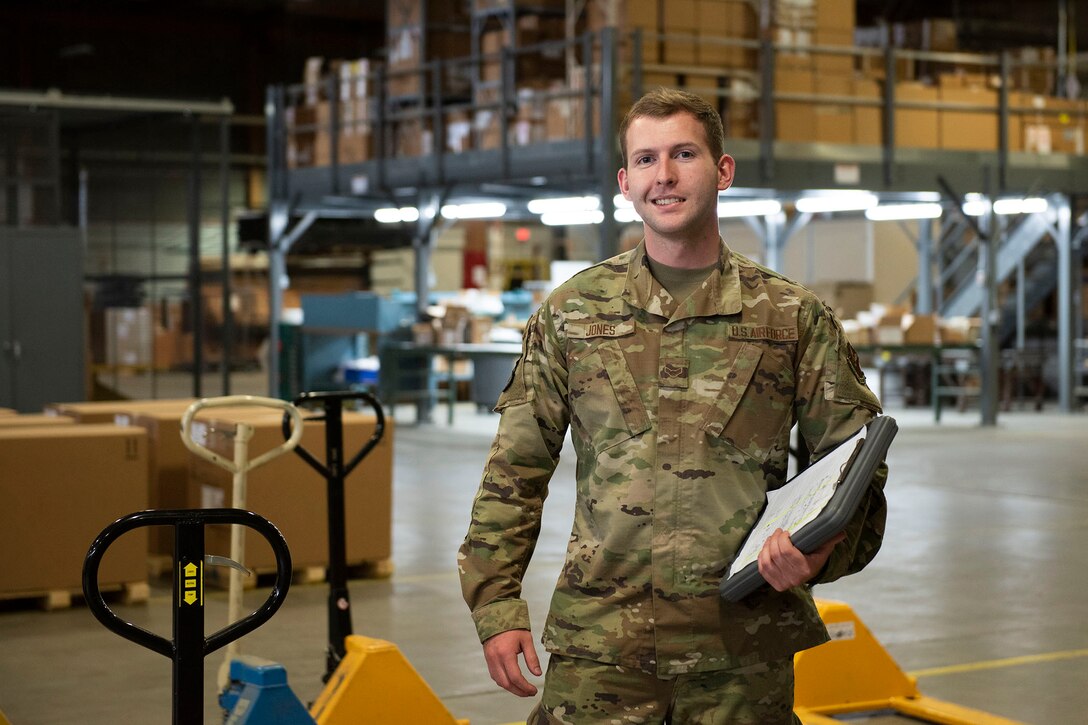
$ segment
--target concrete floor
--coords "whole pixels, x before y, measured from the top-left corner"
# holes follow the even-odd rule
[[[1088,448],[1088,414],[1003,413],[996,428],[979,428],[977,412],[947,413],[938,427],[927,410],[892,410],[902,429],[890,453],[889,520],[885,546],[873,565],[859,575],[817,589],[818,597],[848,602],[904,670],[918,674],[922,693],[1036,725],[1084,724],[1088,708]],[[467,527],[470,506],[497,417],[460,405],[454,428],[447,427],[443,409],[432,426],[399,425],[395,434],[394,573],[390,580],[355,580],[351,585],[355,632],[395,642],[454,715],[480,725],[522,722],[532,703],[498,690],[490,681],[455,575],[454,553]],[[0,710],[15,724],[170,723],[171,667],[168,660],[109,633],[80,605],[50,613],[5,605],[0,611]],[[320,693],[325,631],[325,587],[314,584],[292,586],[285,606],[268,624],[242,640],[242,650],[286,664],[294,691],[306,702]],[[562,460],[546,509],[543,535],[524,587],[538,633],[567,541],[573,507],[573,457]],[[114,607],[123,618],[170,637],[170,582],[154,579],[149,603]],[[206,722],[220,722],[213,683],[222,655],[216,652],[206,660]],[[210,591],[206,608],[207,631],[222,627],[226,614],[226,593]],[[255,608],[267,592],[247,592],[246,604]],[[413,417],[408,409],[397,412],[397,420],[407,424]]]

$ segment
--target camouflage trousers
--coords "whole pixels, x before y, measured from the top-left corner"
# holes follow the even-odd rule
[[[677,725],[801,725],[793,714],[794,679],[792,658],[730,670],[700,673],[664,678],[640,670],[551,654],[541,700],[529,715],[526,725],[660,725],[666,723]]]

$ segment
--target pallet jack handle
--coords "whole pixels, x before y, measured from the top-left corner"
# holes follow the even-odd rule
[[[280,531],[268,520],[254,513],[237,509],[186,509],[136,512],[123,517],[106,527],[92,543],[84,562],[82,577],[83,592],[89,609],[99,622],[122,637],[171,659],[173,663],[173,725],[186,725],[203,722],[204,702],[203,660],[207,655],[255,630],[272,617],[285,600],[291,582],[291,562],[289,549]],[[99,586],[98,577],[101,560],[110,546],[124,534],[137,528],[157,525],[173,526],[175,535],[173,597],[173,640],[169,640],[122,619],[106,605]],[[219,524],[233,524],[253,529],[268,541],[276,560],[276,577],[269,596],[257,610],[208,636],[204,636],[204,596],[203,591],[204,527]]]
[[[301,414],[292,404],[279,399],[247,395],[235,395],[200,399],[188,407],[182,417],[180,435],[185,446],[195,454],[229,471],[233,475],[231,507],[246,510],[248,472],[289,451],[297,445],[303,433]],[[236,424],[233,461],[214,452],[193,438],[193,419],[202,409],[223,407],[260,407],[281,410],[293,425],[293,430],[285,442],[250,460],[248,447],[254,431],[253,427],[241,422]],[[245,539],[242,527],[232,525],[230,539],[230,566],[228,594],[228,622],[235,622],[242,615],[243,589],[242,575],[250,573],[245,568]],[[228,648],[217,678],[220,688],[225,689],[229,684],[229,663],[239,655],[239,644],[233,641]]]
[[[305,420],[325,421],[326,455],[324,464],[300,445],[293,449],[307,463],[327,480],[329,583],[328,616],[329,640],[323,681],[327,682],[346,654],[346,638],[353,633],[347,581],[345,503],[344,480],[382,439],[385,429],[385,420],[382,405],[374,395],[364,391],[327,391],[303,393],[294,400],[294,405],[322,404],[324,412]],[[343,403],[349,400],[361,400],[372,408],[376,416],[375,430],[369,439],[350,461],[345,462],[343,439]],[[284,415],[283,432],[286,438],[290,433],[290,420]]]

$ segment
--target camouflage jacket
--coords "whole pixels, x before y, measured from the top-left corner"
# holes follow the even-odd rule
[[[790,432],[795,421],[814,458],[847,438],[881,410],[836,319],[809,290],[723,247],[722,264],[686,301],[674,301],[650,273],[642,245],[580,273],[554,291],[529,322],[514,375],[497,402],[502,416],[473,508],[470,529],[457,556],[463,591],[482,641],[505,630],[531,627],[520,585],[539,533],[543,502],[569,425],[577,458],[575,521],[542,638],[549,652],[640,668],[663,675],[738,667],[787,656],[828,639],[806,585],[780,594],[766,587],[736,605],[719,599],[718,584],[764,504],[766,491],[785,483]],[[864,567],[880,547],[886,515],[883,465],[868,495],[817,581],[830,581]]]

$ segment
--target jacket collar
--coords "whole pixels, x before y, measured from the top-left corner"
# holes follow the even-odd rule
[[[719,268],[712,272],[703,285],[684,301],[676,301],[652,275],[646,257],[644,238],[631,253],[623,297],[628,304],[653,314],[675,320],[687,318],[737,314],[741,312],[741,285],[739,275],[739,266],[736,257],[723,240]]]

